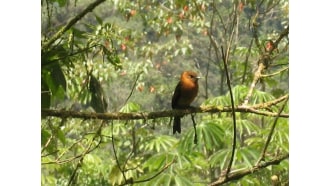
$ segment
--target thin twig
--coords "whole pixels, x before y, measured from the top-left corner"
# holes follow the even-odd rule
[[[138,80],[140,76],[143,72],[142,70],[141,72],[139,72],[135,80],[130,93],[126,100],[125,100],[124,104],[125,106],[132,95],[134,91]]]
[[[174,158],[171,162],[166,165],[157,173],[151,177],[143,180],[139,180],[133,182],[135,183],[138,183],[145,182],[149,181],[161,174],[163,172],[171,165],[175,162],[176,158]]]
[[[248,61],[250,56],[253,43],[253,39],[251,39],[251,41],[249,45],[248,51],[245,57],[244,70],[242,80],[242,84],[244,84],[247,72]]]
[[[120,165],[119,160],[117,155],[115,146],[114,141],[113,132],[114,134],[113,129],[113,125],[114,125],[112,121],[111,126],[111,132],[112,130],[111,135],[111,139],[112,137],[111,141],[114,154],[117,166],[122,174],[124,178],[126,184],[127,179],[126,178],[125,173],[122,169]]]
[[[257,8],[256,12],[252,19],[252,26],[253,24],[252,31],[255,43],[258,49],[259,55],[262,55],[263,53],[263,47],[261,46],[257,32],[258,22],[257,24],[257,19],[259,15],[259,9]]]
[[[194,119],[194,114],[191,114],[191,117],[193,122],[194,132],[195,132],[194,139],[194,144],[197,144],[198,140],[197,141],[197,136],[196,123]]]
[[[287,94],[285,95],[280,97],[274,100],[266,102],[267,103],[262,103],[251,106],[251,108],[263,109],[264,107],[264,109],[269,108],[274,105],[276,105],[281,102],[287,99],[290,96]]]
[[[230,83],[230,78],[227,66],[228,64],[229,55],[233,39],[235,31],[235,26],[237,23],[237,12],[235,8],[234,13],[234,17],[232,23],[231,32],[229,40],[227,43],[227,47],[226,52],[225,54],[222,46],[221,48],[222,60],[223,60],[226,78],[227,79],[227,83],[230,94],[231,100],[231,110],[233,118],[233,131],[234,135],[233,140],[233,146],[231,158],[228,165],[226,175],[226,177],[229,173],[233,162],[236,146],[236,123],[235,110],[234,101],[232,93],[232,91]],[[219,57],[218,51],[219,53],[219,48],[217,43],[213,37],[212,35],[209,35],[210,40],[213,45],[215,49],[217,59],[221,59]]]
[[[268,136],[264,147],[260,157],[257,162],[256,165],[257,165],[263,160],[264,160],[266,152],[267,149],[271,139],[274,132],[275,127],[277,123],[279,117],[278,117],[284,109],[289,98],[287,97],[285,101],[282,105],[279,111],[278,110],[278,115],[275,119]]]
[[[259,76],[264,78],[265,77],[267,77],[274,76],[280,74],[282,72],[287,70],[288,69],[290,68],[288,67],[281,69],[276,72],[275,72],[271,74],[263,75]]]
[[[84,156],[82,156],[79,160],[74,170],[70,176],[69,181],[67,185],[69,186],[75,183],[73,183],[73,182],[76,176],[78,170],[81,166],[82,165]]]
[[[221,47],[222,56],[224,64],[225,71],[227,79],[227,83],[230,95],[231,101],[232,114],[233,120],[233,137],[232,152],[231,156],[226,172],[226,178],[230,172],[234,157],[235,153],[236,145],[236,120],[235,107],[233,95],[231,86],[230,81],[228,69],[227,65],[228,61],[228,55],[227,57],[228,52],[225,56],[223,49],[223,47]]]
[[[44,146],[41,151],[42,154],[45,149],[46,151],[46,149],[50,143],[53,138],[53,135],[51,135]]]
[[[77,144],[81,142],[83,139],[84,138],[80,139],[74,143],[68,148],[66,150],[62,150],[64,151],[57,157],[55,161],[58,162],[60,162],[60,160],[66,152],[67,152]]]

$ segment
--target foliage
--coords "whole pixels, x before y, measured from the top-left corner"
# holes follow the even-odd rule
[[[79,1],[61,0],[42,0],[41,73],[41,91],[42,109],[50,109],[95,112],[120,112],[125,113],[161,111],[170,109],[170,100],[180,74],[184,69],[191,69],[198,72],[203,78],[199,83],[200,87],[198,99],[193,104],[205,107],[231,106],[231,102],[222,59],[218,49],[212,45],[212,38],[229,53],[228,66],[235,106],[243,104],[248,95],[261,59],[265,54],[269,54],[270,60],[253,91],[247,107],[272,101],[288,93],[288,36],[284,37],[273,51],[267,53],[270,41],[275,42],[288,26],[288,0],[269,1],[234,1],[230,0],[216,1],[183,1],[179,0],[165,1],[123,1],[111,0],[102,2],[72,26],[50,45],[48,43],[70,19],[76,16],[93,2],[83,0]],[[233,136],[233,121],[231,113],[201,113],[196,115],[198,143],[194,143],[195,132],[189,115],[182,118],[182,135],[172,135],[171,118],[108,121],[96,119],[63,118],[42,116],[41,123],[41,141],[42,185],[118,185],[132,183],[139,185],[205,185],[217,180],[221,172],[225,171],[231,156]],[[253,167],[258,162],[274,122],[276,126],[263,161],[267,161],[289,152],[289,124],[287,118],[276,118],[248,112],[236,112],[237,134],[237,145],[232,171]],[[231,182],[226,185],[273,185],[272,176],[276,175],[280,185],[288,185],[289,160],[284,160],[278,165],[273,165]],[[283,102],[264,108],[264,111],[278,113]],[[287,104],[283,113],[288,113],[289,109]]]

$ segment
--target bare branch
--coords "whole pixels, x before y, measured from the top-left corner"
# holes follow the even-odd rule
[[[265,67],[264,63],[259,63],[258,69],[257,70],[254,75],[253,81],[252,82],[248,93],[244,101],[243,106],[245,106],[249,103],[248,102],[252,95],[254,89],[257,83],[261,76],[262,71],[266,68]]]
[[[111,123],[111,132],[112,130],[111,135],[111,140],[113,151],[115,157],[116,163],[118,168],[122,174],[125,181],[126,182],[127,180],[125,174],[125,173],[121,167],[119,161],[116,150],[114,142],[113,132],[114,134],[113,129],[113,123]]]
[[[208,185],[211,186],[222,185],[222,184],[235,180],[237,180],[245,176],[253,173],[267,167],[271,165],[277,165],[283,161],[284,160],[289,158],[289,154],[285,154],[285,155],[280,156],[269,161],[261,163],[256,166],[252,167],[254,168],[249,168],[241,169],[236,171],[232,171],[228,176],[229,177],[225,177],[225,175],[221,175],[218,179],[218,180]]]
[[[249,58],[250,56],[253,43],[253,39],[251,39],[249,46],[248,51],[245,57],[244,68],[244,72],[242,78],[242,84],[244,84],[247,74],[247,69]]]
[[[42,116],[50,116],[64,118],[69,117],[73,118],[92,119],[115,120],[133,120],[144,119],[142,120],[150,119],[154,119],[158,118],[167,117],[181,116],[186,114],[197,113],[211,113],[228,112],[232,112],[232,107],[219,107],[212,106],[208,107],[202,107],[190,109],[176,110],[169,110],[157,112],[144,112],[124,113],[120,112],[108,113],[103,113],[81,112],[61,110],[42,109]],[[253,106],[249,107],[245,106],[237,106],[234,108],[235,112],[248,113],[253,113],[258,115],[262,115],[267,116],[274,117],[278,116],[276,112],[272,112],[260,110],[257,109],[264,109],[264,106],[270,104],[271,106],[274,102],[266,102],[268,103],[259,104],[258,107]],[[287,114],[280,114],[280,117],[287,118],[290,116]]]
[[[141,72],[139,72],[132,87],[131,91],[129,95],[124,103],[125,106],[126,104],[132,95],[134,91],[138,80],[140,76],[143,72],[142,70]]]
[[[81,19],[89,12],[94,11],[92,10],[100,4],[106,1],[104,0],[96,0],[96,1],[92,3],[85,9],[80,13],[72,19],[63,27],[55,34],[54,34],[52,38],[50,39],[42,46],[42,50],[44,50],[50,47],[51,43],[52,44],[58,39],[68,30],[77,22]]]
[[[229,74],[227,64],[228,64],[229,52],[229,47],[227,48],[227,52],[228,53],[224,54],[223,47],[221,47],[222,56],[227,80],[227,85],[229,90],[230,96],[232,113],[233,121],[233,138],[232,151],[231,158],[230,158],[226,173],[226,178],[230,172],[231,168],[234,158],[236,146],[236,120],[235,107],[233,95],[231,87]]]
[[[279,74],[284,71],[289,69],[289,67],[286,67],[282,69],[277,71],[277,72],[270,74],[265,75],[261,75],[261,77],[264,77],[262,78],[267,77],[274,76]]]
[[[195,122],[194,118],[194,114],[191,114],[191,118],[193,122],[194,132],[195,133],[194,138],[194,144],[197,144],[198,139],[197,138],[196,122]]]
[[[266,108],[270,108],[271,106],[276,105],[281,102],[287,99],[290,96],[287,94],[283,96],[271,101],[264,103],[262,103],[251,106],[251,108],[260,109]]]

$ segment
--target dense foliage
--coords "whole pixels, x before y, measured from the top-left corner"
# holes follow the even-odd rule
[[[232,174],[255,168],[265,163],[280,159],[276,164],[258,168],[254,171],[238,178],[225,180],[227,185],[288,185],[289,154],[288,91],[288,51],[289,42],[288,31],[288,0],[245,0],[195,1],[175,0],[168,1],[148,0],[124,1],[112,0],[80,1],[60,0],[42,0],[41,79],[42,118],[41,123],[41,143],[42,185],[120,185],[132,183],[139,185],[206,185],[216,181],[227,170],[231,157],[233,142],[233,114],[229,112],[206,113],[196,113],[195,117],[198,142],[194,143],[195,132],[189,114],[182,119],[182,135],[172,135],[171,117],[163,117],[152,119],[103,120],[90,118],[56,117],[45,114],[46,109],[93,113],[122,113],[159,112],[171,109],[171,97],[181,72],[185,70],[193,70],[203,77],[199,82],[199,94],[193,105],[203,108],[216,108],[231,107],[231,100],[221,48],[223,49],[227,62],[234,103],[235,107],[244,106],[251,109],[241,110],[235,113],[237,143],[231,169]]]

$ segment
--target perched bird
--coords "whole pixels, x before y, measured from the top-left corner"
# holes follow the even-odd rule
[[[175,109],[185,109],[190,108],[190,105],[198,94],[198,79],[201,77],[198,77],[197,73],[192,71],[184,71],[181,75],[181,76],[180,80],[175,89],[175,91],[172,98],[172,108]],[[173,130],[173,134],[177,133],[175,132],[181,133],[181,125],[180,116],[176,116],[174,117]]]

